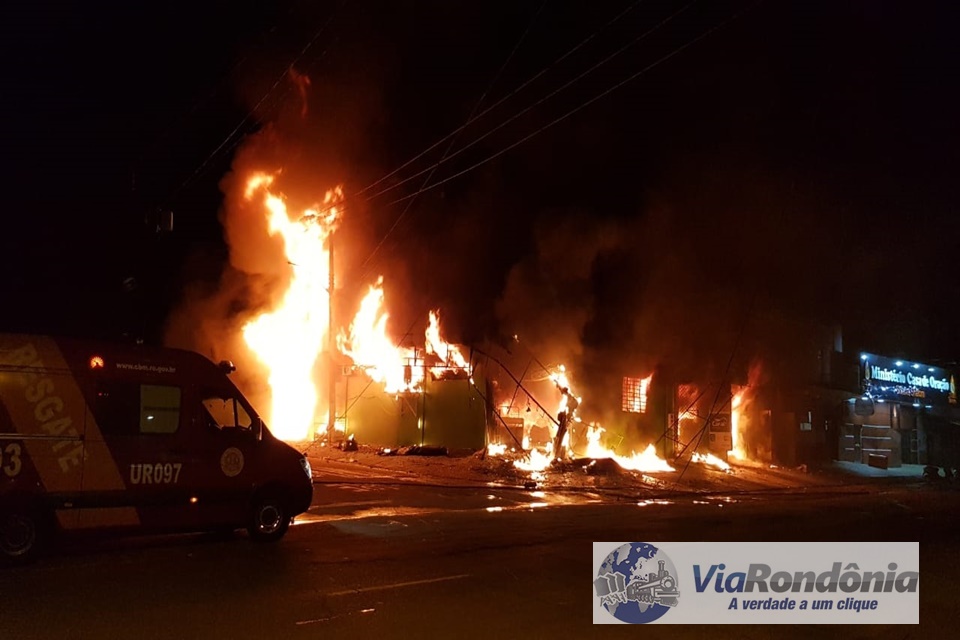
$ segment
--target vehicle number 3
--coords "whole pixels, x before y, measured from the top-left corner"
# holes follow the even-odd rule
[[[22,470],[21,451],[21,445],[18,443],[11,443],[4,448],[0,448],[0,469],[2,469],[5,475],[12,478],[18,476]]]

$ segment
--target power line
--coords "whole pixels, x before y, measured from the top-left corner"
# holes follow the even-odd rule
[[[431,168],[425,169],[383,189],[367,199],[373,199],[404,184],[410,180],[428,171],[432,171],[445,162],[454,158],[512,122],[571,86],[641,41],[693,5],[697,0],[691,1],[650,29],[641,34],[614,52],[561,86],[517,113],[450,155],[446,160],[442,158]]]
[[[268,114],[279,107],[284,101],[287,96],[292,92],[293,88],[289,86],[284,90],[276,94],[276,99],[272,103],[263,110],[264,115],[256,119],[256,124],[262,124]],[[232,133],[227,139],[230,145],[222,147],[220,155],[223,156],[228,154],[237,148],[245,139],[243,135],[235,136]],[[321,52],[310,62],[306,65],[307,69],[311,67],[324,57],[336,41],[336,40]],[[194,179],[199,178],[203,173],[211,168],[212,164],[207,164],[207,166],[198,172]],[[338,205],[331,205],[343,208],[343,202]]]
[[[348,4],[350,0],[344,0],[313,35],[288,65],[284,68],[275,81],[228,135],[186,179],[170,196],[174,199],[182,190],[191,184],[231,141],[232,139],[250,119],[251,117],[277,88],[293,68],[315,43],[341,10]]]
[[[515,142],[470,166],[418,191],[389,202],[387,206],[395,204],[417,196],[424,191],[431,190],[459,177],[489,162],[529,140],[595,102],[639,77],[720,29],[728,25],[750,8],[759,4],[763,0],[758,0],[752,5],[742,10],[706,31],[697,37],[658,59],[654,62],[616,84],[593,97]]]
[[[618,83],[589,99],[543,126],[506,147],[462,170],[432,184],[426,184],[415,192],[399,198],[386,204],[388,206],[413,199],[422,193],[431,190],[459,177],[491,161],[525,142],[583,109],[593,103],[641,76],[666,61],[710,35],[733,22],[748,10],[759,4],[763,0],[756,0],[753,4],[740,10],[711,28]],[[380,250],[399,223],[399,217],[380,241],[369,257],[364,261],[363,266],[367,265],[374,254]],[[657,28],[690,6],[692,1],[653,28]]]
[[[524,109],[473,141],[461,148],[451,154],[450,150],[458,138],[460,133],[465,129],[468,124],[478,118],[469,116],[466,123],[444,139],[452,139],[443,155],[435,164],[395,184],[390,186],[367,198],[371,200],[425,173],[429,173],[419,189],[409,196],[391,202],[387,206],[403,201],[410,203],[421,193],[440,185],[449,180],[449,178],[433,185],[429,183],[439,166],[445,162],[462,153],[495,132],[531,110],[578,81],[612,59],[620,54],[658,29],[691,6],[697,0],[693,0],[681,8],[653,27],[635,38],[625,45],[616,51],[563,85]],[[370,261],[380,250],[387,240],[407,214],[410,208],[409,203],[397,218],[378,243],[366,260],[362,263],[361,268],[365,267]],[[592,34],[585,40],[562,56],[557,62],[563,59],[582,46],[595,35],[633,9],[636,3],[620,13],[615,18],[602,28]],[[519,45],[526,36],[525,32],[517,45],[511,53],[506,62],[508,62],[515,52]],[[507,96],[512,95],[521,89],[532,81],[532,79]],[[478,102],[473,111],[475,111],[481,102]],[[498,75],[503,71],[503,66],[497,74]],[[436,147],[440,143],[436,143],[431,149]],[[542,72],[533,78],[537,78]],[[485,113],[491,109],[488,109],[482,113]],[[513,147],[508,147],[505,151]],[[543,5],[540,6],[542,11]],[[482,102],[483,96],[480,97]],[[494,156],[488,159],[493,159]]]
[[[538,10],[534,15],[527,27],[489,83],[469,113],[466,122],[469,123],[488,95],[521,46],[546,5],[547,0],[543,0]],[[374,257],[392,233],[399,225],[411,208],[415,200],[415,197],[408,200],[407,204],[383,237],[359,268],[364,269]],[[425,190],[437,169],[450,152],[466,125],[458,130],[457,134],[450,138],[450,142],[439,162],[433,166],[421,186],[421,191]]]
[[[608,22],[593,32],[572,48],[507,94],[475,116],[468,118],[466,122],[396,168],[359,191],[354,195],[361,195],[408,166],[426,154],[438,147],[452,136],[458,135],[471,124],[492,111],[531,84],[564,60],[587,44],[603,31],[618,21],[637,6],[644,0],[637,0]]]
[[[194,114],[219,91],[224,82],[236,72],[248,59],[249,55],[243,54],[235,57],[235,60],[228,70],[222,74],[215,84],[204,94],[199,96],[185,113],[173,119],[161,133],[154,137],[153,141],[140,153],[134,163],[134,173],[146,155],[158,147],[162,141]],[[260,39],[261,43],[268,36],[276,32],[279,21],[278,19],[265,33]],[[288,18],[297,7],[292,5],[283,18]]]

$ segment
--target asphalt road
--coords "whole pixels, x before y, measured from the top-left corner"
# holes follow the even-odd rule
[[[338,482],[317,485],[314,508],[279,543],[265,546],[251,543],[242,532],[230,539],[201,535],[104,540],[64,546],[32,566],[0,570],[0,638],[499,638],[637,637],[836,638],[952,638],[956,620],[953,582],[960,571],[960,491],[918,487],[858,487],[817,492],[784,492],[676,499],[640,503],[595,494],[542,492]],[[679,541],[716,540],[832,540],[921,541],[921,626],[643,627],[592,625],[592,542],[608,540]]]

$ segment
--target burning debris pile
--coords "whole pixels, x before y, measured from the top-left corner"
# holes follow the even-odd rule
[[[522,427],[523,438],[518,447],[502,440],[488,444],[487,455],[511,460],[515,468],[529,472],[534,481],[544,481],[547,473],[563,473],[578,469],[590,474],[637,472],[641,474],[670,474],[677,469],[657,452],[657,442],[649,442],[626,455],[618,453],[605,436],[606,429],[597,422],[584,423],[578,411],[584,400],[573,391],[566,367],[561,365],[548,372],[547,378],[553,385],[553,396],[559,395],[555,417],[547,412],[542,403],[532,398],[541,411],[532,419],[518,418],[510,402],[501,405],[499,418],[508,431],[511,424]],[[687,458],[690,462],[712,469],[729,472],[731,468],[727,462],[713,453],[693,450]],[[648,392],[653,373],[638,380],[638,395],[623,398],[625,405],[636,413],[646,410]],[[531,434],[538,430],[548,432],[549,437],[540,436],[539,442],[532,442]],[[692,419],[688,411],[679,418],[679,424],[689,423]],[[661,437],[660,443],[666,450],[666,441]],[[678,455],[678,462],[683,462],[682,457]]]

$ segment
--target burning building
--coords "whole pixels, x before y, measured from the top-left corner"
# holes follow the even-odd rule
[[[955,372],[942,367],[869,353],[856,356],[844,351],[840,329],[796,322],[790,334],[798,338],[793,349],[769,349],[761,342],[750,345],[751,358],[733,366],[730,380],[688,379],[672,384],[674,408],[668,415],[656,417],[663,421],[675,454],[690,447],[699,452],[707,451],[731,462],[746,461],[785,466],[816,465],[838,460],[886,468],[910,464],[928,465],[951,470],[960,467],[960,412],[956,400]]]
[[[296,441],[352,435],[375,445],[436,444],[459,448],[483,449],[487,410],[483,394],[484,377],[469,360],[468,351],[443,339],[438,310],[429,312],[419,341],[403,346],[390,334],[383,276],[367,290],[347,327],[338,330],[333,311],[336,288],[332,240],[342,220],[343,188],[334,186],[314,205],[297,209],[281,189],[281,173],[252,170],[238,173],[227,185],[225,225],[237,268],[245,273],[247,309],[237,312],[238,300],[228,300],[222,316],[216,317],[214,304],[194,305],[181,325],[190,325],[191,334],[185,345],[214,356],[230,353],[230,359],[242,359],[246,377],[237,381],[269,416],[269,428],[281,439]]]
[[[374,287],[364,301],[349,335],[341,335],[341,351],[349,362],[344,364],[336,388],[339,397],[336,426],[346,438],[352,436],[362,442],[389,448],[417,445],[443,446],[453,449],[481,450],[485,447],[489,390],[483,370],[464,356],[461,347],[444,342],[440,336],[439,315],[431,311],[423,345],[393,345],[385,336],[386,313],[367,313],[362,308],[371,300],[382,300],[382,291]],[[361,339],[360,334],[371,326],[380,330]]]
[[[547,461],[565,449],[574,455],[609,456],[625,461],[649,453],[667,465],[680,455],[792,465],[851,455],[841,445],[858,428],[859,451],[874,434],[867,418],[888,412],[887,424],[907,424],[917,408],[932,422],[933,409],[874,398],[870,416],[858,414],[859,381],[848,382],[839,332],[759,304],[748,303],[737,274],[722,287],[707,278],[699,258],[704,242],[691,242],[683,219],[666,208],[645,220],[598,222],[593,215],[545,213],[531,233],[534,246],[509,270],[496,304],[496,330],[514,329],[534,344],[505,355],[476,338],[471,350],[444,339],[438,313],[419,312],[406,332],[390,332],[388,309],[402,307],[402,295],[389,300],[385,288],[397,274],[349,282],[337,278],[333,247],[335,237],[342,257],[349,220],[343,188],[334,183],[315,189],[315,176],[301,166],[296,180],[276,169],[285,153],[268,149],[278,136],[267,135],[239,152],[230,175],[223,182],[225,201],[222,219],[230,251],[230,269],[221,280],[223,293],[177,318],[181,333],[168,342],[202,351],[215,360],[234,359],[245,376],[237,382],[269,418],[270,428],[287,440],[349,436],[388,448],[419,443],[478,450],[491,443],[526,451],[538,450]],[[917,441],[901,459],[919,459],[923,446]],[[284,192],[293,184],[301,186],[295,199]],[[664,238],[686,238],[687,243],[664,242]],[[344,299],[356,295],[356,306]]]

